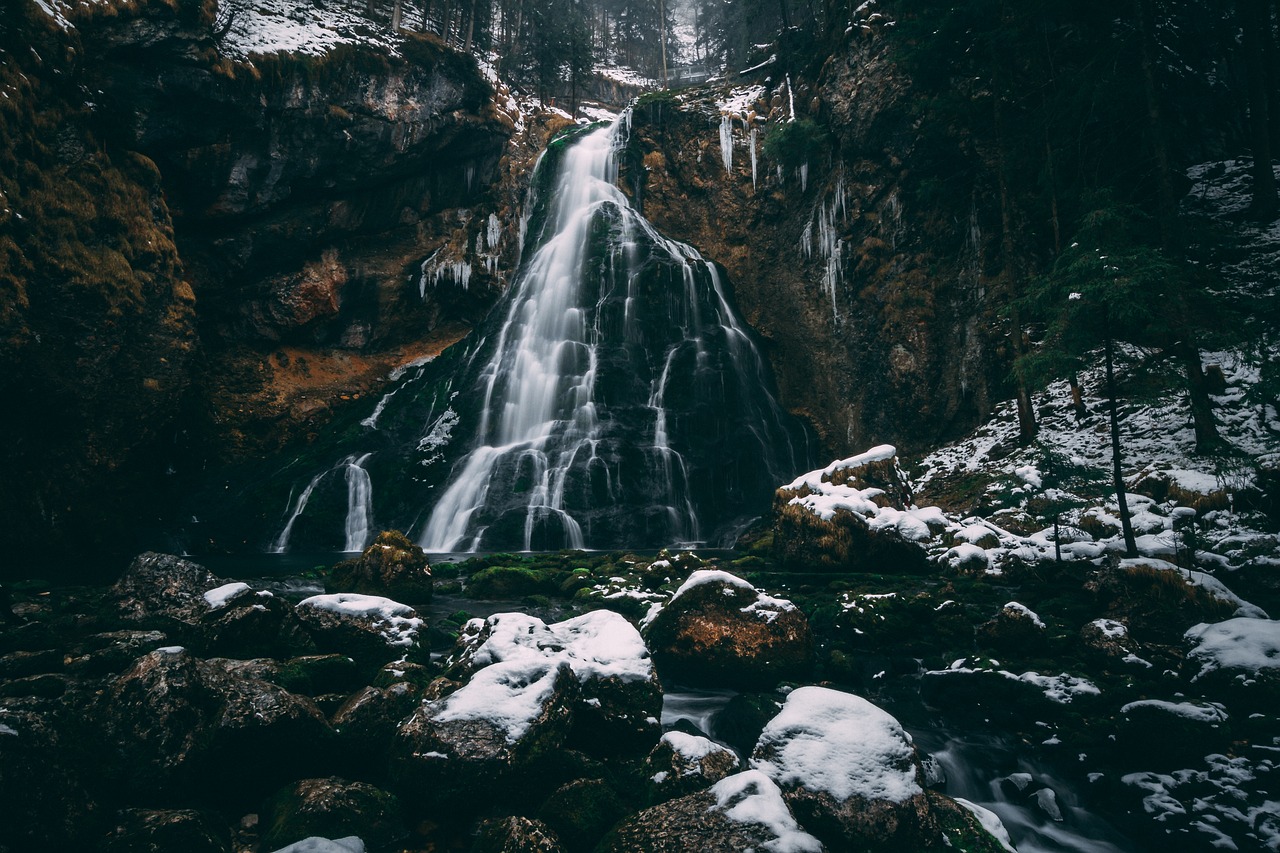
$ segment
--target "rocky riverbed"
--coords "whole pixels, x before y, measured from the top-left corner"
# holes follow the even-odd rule
[[[315,577],[328,591],[298,600],[257,580],[220,578],[187,559],[143,553],[110,589],[16,583],[0,634],[0,798],[12,805],[0,841],[5,849],[275,851],[314,837],[303,850],[797,850],[1008,849],[999,817],[948,796],[947,765],[960,789],[952,744],[932,759],[903,729],[958,730],[1002,739],[981,770],[994,798],[1022,809],[1011,842],[1040,850],[1045,838],[1067,838],[1067,849],[1144,849],[1163,840],[1199,850],[1224,837],[1243,850],[1277,843],[1275,805],[1267,786],[1276,744],[1276,622],[1233,615],[1255,605],[1226,603],[1177,575],[1076,561],[990,576],[956,566],[929,573],[780,572],[766,555],[606,554],[491,555],[433,567],[399,534],[383,534],[361,557]],[[663,713],[665,696],[716,687],[714,711],[705,716]],[[433,597],[486,611],[487,598],[518,602],[512,610],[474,619],[465,611],[424,619]],[[1084,813],[1117,825],[1107,844],[1079,841]]]

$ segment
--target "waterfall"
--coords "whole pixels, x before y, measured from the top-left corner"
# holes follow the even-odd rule
[[[467,454],[455,463],[418,537],[427,552],[491,548],[631,547],[711,541],[718,530],[737,529],[749,507],[758,513],[801,458],[791,438],[796,430],[771,394],[767,369],[752,340],[730,306],[717,268],[687,245],[665,238],[637,213],[617,186],[616,150],[626,143],[627,113],[611,126],[588,131],[569,144],[557,143],[537,168],[559,168],[529,224],[531,250],[458,378],[469,410],[459,409],[458,430],[473,436]]]
[[[272,542],[269,550],[273,553],[284,553],[288,550],[289,540],[295,523],[304,511],[312,493],[328,471],[327,470],[315,475],[299,495],[297,500],[284,526]]]
[[[345,552],[358,552],[363,551],[369,539],[373,516],[371,479],[367,471],[362,467],[372,454],[366,453],[358,457],[352,456],[344,460],[346,468],[346,481],[348,489],[348,508],[345,525]]]

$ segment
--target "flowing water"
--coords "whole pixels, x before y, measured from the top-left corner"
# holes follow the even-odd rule
[[[743,519],[716,512],[714,488],[723,489],[723,505],[740,503],[743,488],[762,494],[784,478],[800,461],[786,418],[770,392],[764,360],[728,302],[718,269],[687,245],[663,237],[635,211],[617,185],[617,151],[625,140],[625,119],[586,134],[563,153],[538,246],[523,267],[502,310],[506,315],[473,389],[481,405],[471,450],[459,463],[421,531],[420,544],[428,551],[474,550],[483,547],[593,547],[704,543]],[[753,483],[741,463],[749,457],[759,475]],[[707,439],[720,439],[720,448],[706,448]]]
[[[627,114],[608,127],[579,129],[571,138],[553,141],[536,168],[523,228],[527,228],[527,251],[509,290],[468,340],[432,361],[402,371],[357,422],[338,427],[275,475],[279,495],[290,494],[282,515],[274,517],[268,550],[360,550],[379,528],[403,530],[429,552],[732,546],[739,533],[768,509],[776,487],[813,466],[806,432],[777,403],[768,366],[732,304],[727,282],[718,267],[686,244],[666,238],[640,215],[617,185],[619,154],[627,145]],[[499,233],[491,220],[478,239],[487,246]]]

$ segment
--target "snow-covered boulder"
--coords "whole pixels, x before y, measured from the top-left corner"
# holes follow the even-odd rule
[[[976,636],[979,646],[984,646],[1003,652],[1035,653],[1045,648],[1047,629],[1045,624],[1038,614],[1016,601],[1012,601],[1005,604],[994,618],[976,627]]]
[[[389,850],[407,834],[400,816],[400,806],[395,796],[366,782],[351,782],[335,777],[299,780],[276,792],[266,803],[261,816],[263,849],[273,850],[313,837],[335,838],[357,836],[372,850]]]
[[[1211,702],[1193,702],[1184,700],[1142,699],[1121,706],[1114,748],[1132,759],[1134,764],[1149,770],[1168,771],[1180,769],[1210,753],[1228,750],[1232,739],[1230,715],[1222,704]]]
[[[777,491],[774,502],[774,546],[776,555],[784,564],[799,570],[821,570],[922,571],[927,567],[926,554],[921,544],[946,527],[946,518],[937,507],[913,508],[909,485],[897,462],[896,448],[883,444],[857,456],[834,461],[825,468],[805,473]]]
[[[648,650],[639,632],[626,618],[613,611],[599,610],[551,625],[524,613],[502,613],[467,623],[460,638],[460,651],[454,654],[448,674],[460,679],[498,663],[521,663],[533,665],[558,661],[567,664],[579,682],[580,703],[575,710],[574,746],[616,753],[620,749],[648,749],[658,736],[663,693]]]
[[[416,794],[439,804],[466,802],[487,791],[490,797],[516,774],[563,745],[571,729],[575,710],[580,704],[580,684],[567,661],[540,659],[496,663],[477,671],[465,685],[445,697],[423,701],[410,718],[400,725],[392,748],[394,769],[401,783]]]
[[[739,770],[739,757],[731,750],[707,738],[678,731],[668,731],[645,759],[644,772],[650,783],[650,801],[655,803],[680,797],[701,790]]]
[[[771,688],[781,680],[802,678],[810,666],[814,643],[807,617],[792,602],[765,594],[737,576],[718,570],[699,570],[690,575],[665,606],[656,607],[646,620],[645,637],[663,677],[679,682],[753,689]]]
[[[383,597],[346,593],[313,596],[298,603],[296,612],[304,627],[322,651],[347,654],[363,667],[376,669],[389,661],[424,655],[419,638],[425,635],[425,623],[411,607]]]
[[[1280,702],[1280,621],[1238,617],[1215,623],[1200,623],[1185,632],[1185,641],[1192,646],[1186,658],[1194,681],[1224,697],[1239,696],[1259,707]]]
[[[1020,724],[1031,724],[1037,719],[1044,719],[1060,712],[1067,706],[1088,705],[1102,694],[1100,689],[1086,678],[1065,673],[1049,675],[1033,671],[1019,673],[1002,668],[996,661],[961,657],[945,669],[926,671],[921,677],[921,696],[927,704],[950,713],[979,716],[984,719],[1010,721]]]
[[[630,853],[641,850],[651,853],[684,853],[695,850],[710,853],[734,853],[746,850],[762,850],[774,853],[819,853],[823,848],[821,842],[802,828],[790,811],[778,787],[769,777],[757,770],[748,770],[723,779],[709,789],[657,805],[643,811],[620,824],[598,849],[607,853]]]
[[[330,593],[355,593],[382,596],[413,605],[427,604],[431,601],[433,590],[432,573],[427,559],[421,548],[398,531],[386,531],[379,534],[373,543],[358,558],[339,563],[333,567],[325,583],[326,591]]]
[[[799,823],[833,850],[950,850],[960,841],[962,849],[982,849],[995,843],[973,814],[940,794],[924,790],[924,775],[911,739],[894,717],[859,696],[812,685],[791,692],[780,714],[765,727],[752,755],[751,766],[775,783]]]

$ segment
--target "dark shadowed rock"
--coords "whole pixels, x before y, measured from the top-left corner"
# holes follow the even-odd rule
[[[471,853],[560,853],[564,850],[553,830],[541,821],[519,816],[486,820],[480,824]]]
[[[596,779],[578,779],[562,786],[552,793],[539,811],[539,816],[555,833],[568,851],[591,851],[606,832],[630,811],[618,792],[605,781]]]
[[[332,736],[324,718],[311,702],[250,674],[253,670],[241,662],[200,661],[176,646],[149,653],[106,687],[93,712],[101,728],[104,777],[124,795],[151,796],[162,790],[168,798],[205,785],[217,796],[239,798],[264,785],[277,784],[280,776],[310,765]]]
[[[384,764],[400,724],[413,713],[419,702],[418,697],[419,691],[406,681],[384,687],[366,687],[349,697],[334,714],[331,721],[341,748],[362,766],[376,767]]]
[[[263,825],[262,843],[268,851],[311,837],[336,838],[354,836],[361,838],[371,853],[391,850],[406,834],[396,797],[372,785],[362,782],[351,782],[335,777],[302,780],[282,789],[272,796],[264,807],[261,818]]]
[[[291,603],[266,591],[253,591],[247,589],[219,606],[210,606],[199,622],[204,638],[204,648],[209,654],[232,657],[287,657],[315,652],[315,643],[304,629]]]
[[[0,830],[0,845],[11,845],[14,850],[66,850],[88,847],[99,834],[104,820],[102,809],[88,793],[83,776],[84,746],[74,735],[74,720],[64,717],[58,703],[37,699],[5,700],[0,707],[0,795],[4,816]]]
[[[645,636],[662,677],[677,682],[756,689],[772,688],[782,679],[801,679],[810,668],[814,642],[806,616],[790,602],[765,595],[743,580],[723,571],[703,571],[692,573],[670,601],[645,628]]]
[[[152,624],[162,627],[176,623],[186,626],[195,625],[209,608],[203,597],[204,593],[222,585],[221,581],[202,566],[173,555],[145,552],[134,559],[123,575],[110,589],[110,596],[114,599],[120,616],[129,621]]]
[[[386,531],[381,533],[359,558],[335,565],[326,581],[326,591],[332,593],[350,592],[381,596],[415,605],[430,603],[432,596],[432,576],[428,561],[423,550],[398,531]]]
[[[225,853],[231,849],[231,833],[228,827],[214,815],[190,809],[164,810],[130,809],[121,813],[106,846],[107,853],[134,853],[138,851],[182,851],[186,853]]]

